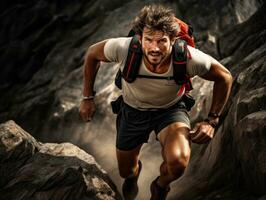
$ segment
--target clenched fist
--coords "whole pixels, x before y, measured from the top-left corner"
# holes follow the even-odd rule
[[[205,143],[209,141],[213,138],[215,129],[207,122],[199,122],[201,123],[197,123],[194,128],[190,131],[190,137],[192,142],[202,144],[200,143]]]
[[[96,106],[94,100],[92,99],[88,100],[82,100],[80,105],[79,112],[81,117],[85,122],[89,122],[91,121],[94,114],[96,110]]]

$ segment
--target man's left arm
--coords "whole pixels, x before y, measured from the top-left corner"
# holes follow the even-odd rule
[[[193,129],[191,131],[191,138],[192,142],[199,143],[204,143],[208,141],[213,137],[215,128],[219,121],[219,117],[229,97],[233,80],[231,75],[229,71],[220,63],[214,59],[213,59],[211,63],[211,66],[209,71],[203,75],[200,76],[205,79],[210,81],[214,81],[213,95],[212,102],[209,114],[207,119],[203,122],[197,123]]]

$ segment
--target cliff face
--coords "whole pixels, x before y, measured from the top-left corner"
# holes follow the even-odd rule
[[[265,110],[266,106],[265,96],[266,92],[265,84],[266,78],[265,52],[266,48],[265,40],[266,36],[265,23],[266,18],[264,5],[251,17],[247,21],[230,28],[218,37],[218,45],[220,48],[220,53],[223,58],[222,62],[227,66],[230,66],[230,70],[234,78],[232,93],[222,118],[223,122],[217,131],[215,138],[207,145],[194,145],[192,150],[196,153],[192,157],[190,165],[183,177],[175,184],[176,192],[173,199],[258,199],[265,194],[266,183],[265,180],[265,171],[266,155],[265,146],[266,114]]]
[[[43,142],[61,142],[66,141],[74,143],[90,152],[109,173],[117,185],[121,184],[114,160],[115,156],[115,119],[110,110],[109,103],[118,94],[112,83],[116,69],[112,64],[103,64],[98,74],[95,87],[98,93],[96,100],[98,107],[96,115],[92,123],[85,124],[78,118],[78,108],[81,94],[82,82],[82,66],[84,52],[90,44],[109,37],[125,36],[130,28],[130,22],[142,6],[155,1],[107,1],[51,1],[44,0],[36,2],[29,0],[22,4],[18,2],[0,2],[1,11],[0,50],[1,54],[0,83],[0,118],[1,122],[12,119]],[[265,142],[265,43],[266,25],[264,1],[220,0],[209,1],[203,0],[198,1],[190,0],[188,1],[172,1],[165,3],[173,8],[178,16],[193,25],[198,48],[220,60],[231,72],[234,78],[232,94],[222,116],[221,123],[214,139],[207,145],[193,145],[192,158],[189,167],[183,177],[173,184],[170,199],[257,199],[265,194],[265,166],[266,161]],[[149,195],[147,191],[151,180],[158,175],[158,168],[161,161],[159,145],[151,137],[151,143],[144,146],[141,158],[143,162],[143,174],[140,178],[141,189],[139,199],[147,199]],[[198,103],[191,112],[192,123],[205,117],[209,109],[211,89],[211,83],[195,79],[193,93]]]

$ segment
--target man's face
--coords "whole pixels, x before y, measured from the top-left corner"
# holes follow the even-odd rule
[[[145,27],[143,30],[143,33],[141,41],[142,45],[142,49],[144,54],[144,58],[149,64],[154,65],[158,65],[162,63],[165,59],[171,52],[174,41],[171,41],[169,36],[161,31],[153,31]]]

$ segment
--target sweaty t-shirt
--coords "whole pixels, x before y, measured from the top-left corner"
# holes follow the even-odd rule
[[[152,79],[138,77],[133,83],[129,83],[122,79],[122,93],[124,101],[129,105],[137,109],[142,110],[152,109],[167,108],[173,105],[179,101],[185,91],[180,86],[176,84],[174,80],[160,79]],[[130,42],[132,38],[130,37],[121,37],[119,38],[114,38],[107,41],[104,47],[104,54],[107,59],[111,62],[116,62],[119,68],[123,70],[126,60],[128,52]],[[187,74],[191,77],[198,75],[202,75],[209,71],[213,58],[197,49],[192,47],[188,46],[188,50],[189,54],[187,62]],[[173,77],[173,69],[172,60],[167,72],[160,74],[149,71],[145,65],[143,59],[142,60],[139,72],[140,75],[142,75],[165,77]]]

